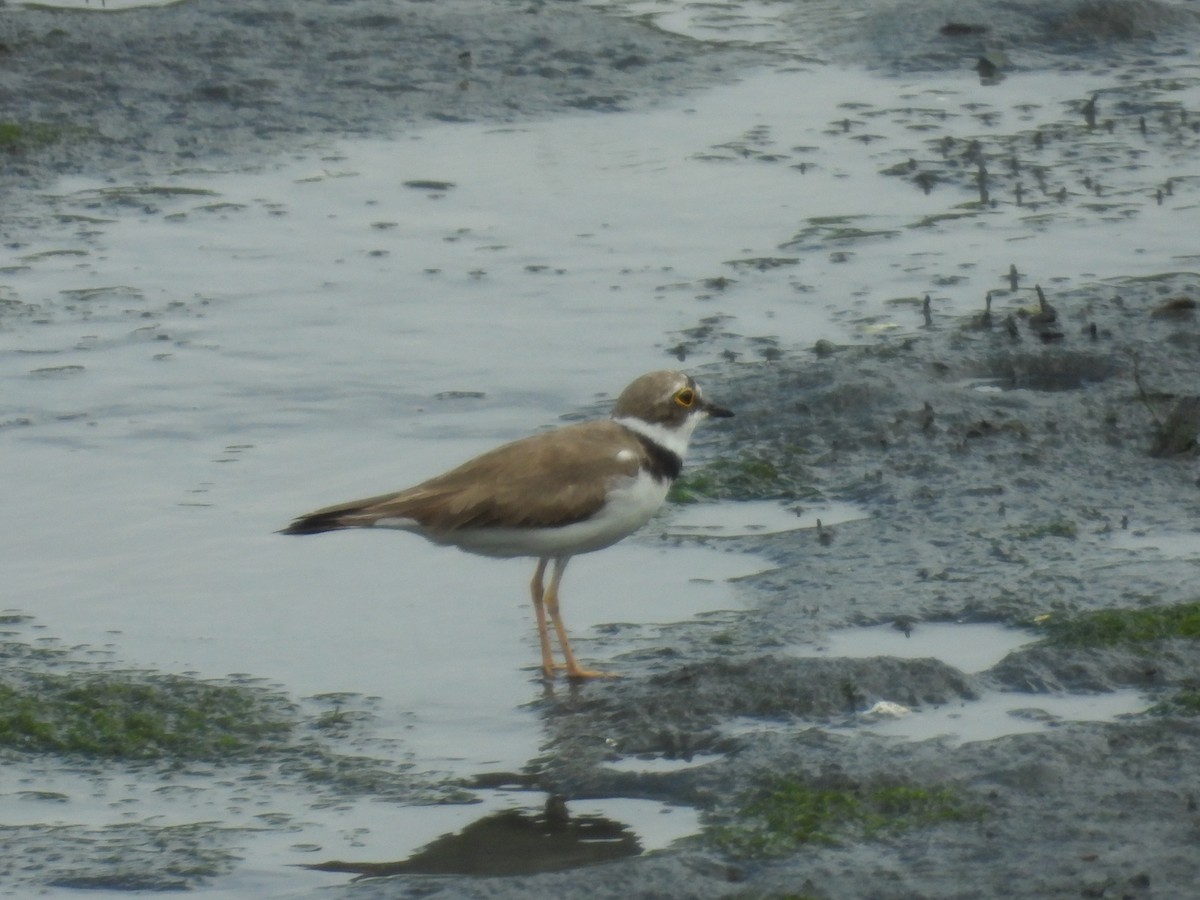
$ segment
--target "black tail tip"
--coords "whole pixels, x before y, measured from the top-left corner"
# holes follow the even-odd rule
[[[338,522],[336,518],[329,516],[312,515],[298,518],[287,526],[275,533],[286,535],[307,535],[343,529],[345,526]]]

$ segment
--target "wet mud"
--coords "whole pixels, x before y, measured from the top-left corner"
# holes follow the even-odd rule
[[[330,135],[385,134],[435,121],[511,121],[573,110],[616,111],[724,79],[750,59],[746,52],[718,46],[699,47],[693,42],[571,4],[447,2],[354,2],[279,4],[252,2],[184,2],[164,7],[101,13],[84,9],[10,8],[0,13],[0,89],[5,125],[0,187],[43,185],[57,174],[80,172],[121,177],[247,166]]]
[[[1169,458],[1152,454],[1164,412],[1196,388],[1198,336],[1194,319],[1166,324],[1154,314],[1166,297],[1200,293],[1200,277],[1166,276],[1054,297],[1068,336],[1046,345],[1024,321],[1014,338],[999,320],[989,328],[973,317],[946,320],[910,335],[778,361],[720,385],[739,413],[722,435],[703,440],[763,456],[802,446],[810,483],[828,496],[858,499],[872,516],[798,538],[796,533],[752,539],[779,567],[751,580],[760,606],[736,619],[682,627],[659,649],[619,658],[630,677],[546,702],[553,751],[543,764],[543,785],[569,795],[615,794],[674,798],[701,806],[717,821],[737,815],[744,798],[781,775],[811,784],[930,783],[962,787],[982,809],[977,823],[948,823],[867,844],[807,845],[792,856],[735,865],[710,853],[684,854],[696,896],[991,897],[1014,889],[1036,896],[1187,896],[1190,849],[1200,822],[1190,781],[1198,761],[1195,718],[1160,713],[1195,690],[1200,649],[1190,628],[1151,630],[1136,638],[1056,642],[1049,623],[1085,619],[1097,610],[1195,609],[1197,558],[1148,558],[1118,549],[1122,534],[1194,532],[1200,489],[1195,440]],[[865,711],[884,701],[919,710],[968,703],[994,692],[1024,694],[1025,715],[1038,716],[1039,695],[1107,693],[1133,687],[1164,706],[1109,725],[1060,722],[1049,731],[960,744],[948,739],[911,743],[821,729],[856,722],[870,730]],[[1027,631],[1031,642],[987,670],[970,676],[935,659],[802,659],[789,650],[837,627],[888,622],[919,631],[922,622],[997,622]],[[624,756],[685,759],[706,753],[721,759],[663,774],[613,772],[604,760]],[[643,864],[668,880],[680,877],[675,859]]]
[[[896,329],[858,345],[808,347],[802,335],[781,335],[768,359],[706,371],[705,382],[738,416],[699,438],[694,476],[700,497],[855,501],[869,517],[819,529],[725,539],[727,546],[766,555],[773,567],[744,581],[751,608],[663,628],[653,643],[611,659],[624,678],[550,690],[537,704],[547,733],[543,754],[520,773],[482,773],[477,784],[426,787],[431,802],[452,802],[496,782],[550,797],[544,816],[480,818],[486,845],[520,847],[553,833],[557,856],[536,875],[520,867],[446,862],[435,846],[406,861],[328,861],[314,867],[368,876],[322,896],[375,897],[1188,897],[1194,891],[1198,814],[1200,647],[1191,612],[1199,594],[1198,556],[1138,550],[1157,537],[1195,536],[1200,494],[1196,431],[1200,362],[1200,278],[1165,260],[1161,277],[1108,281],[1064,292],[1015,274],[967,317],[900,306]],[[111,15],[0,9],[0,89],[11,121],[0,184],[34,223],[43,214],[33,192],[59,173],[120,172],[122,176],[248,165],[326,134],[377,133],[436,119],[501,121],[574,109],[616,111],[802,52],[836,56],[869,44],[883,67],[962,67],[1000,47],[1019,65],[1071,69],[1102,64],[1098,49],[1186,79],[1173,62],[1196,30],[1195,12],[1169,3],[966,5],[874,10],[850,29],[830,14],[802,47],[702,44],[573,4],[197,3]],[[129,827],[87,844],[84,864],[50,866],[53,878],[9,872],[15,883],[130,890],[194,887],[235,864],[234,838],[220,830]],[[997,623],[1027,632],[1030,642],[984,671],[967,673],[936,659],[808,659],[793,652],[838,628],[892,623],[909,631],[931,622]],[[572,821],[571,803],[600,796],[668,801],[701,809],[705,831],[665,851],[600,863],[571,843],[599,830],[615,858],[635,849],[618,824]],[[872,733],[865,712],[890,703],[913,712],[1020,694],[1025,715],[1050,727],[988,740],[897,740]],[[1107,723],[1058,720],[1039,710],[1039,697],[1143,691],[1147,711]],[[7,834],[8,859],[81,858],[75,831],[45,827]],[[1117,610],[1152,614],[1155,627],[1065,641],[1054,627]],[[802,833],[769,810],[779,798],[821,798],[821,827]],[[171,859],[108,870],[102,861],[150,839]],[[324,755],[321,772],[343,772],[346,790],[371,791],[370,767]],[[742,355],[743,340],[714,328],[687,336]],[[945,161],[930,177],[969,183],[979,167]],[[1186,111],[1171,110],[1181,140],[1194,140]],[[269,765],[237,772],[245,780],[279,779]]]

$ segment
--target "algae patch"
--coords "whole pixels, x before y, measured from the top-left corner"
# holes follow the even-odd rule
[[[95,829],[55,826],[35,826],[18,829],[5,835],[4,850],[27,871],[46,870],[48,887],[78,890],[158,892],[191,890],[233,870],[240,856],[230,845],[237,838],[237,830],[216,827],[209,823],[162,826],[140,821]],[[37,853],[39,842],[43,851],[53,841],[62,857],[49,866]]]
[[[256,751],[263,743],[288,737],[292,725],[280,714],[278,701],[273,702],[263,692],[236,685],[214,684],[178,676],[142,673],[28,673],[21,677],[0,679],[0,746],[27,752],[76,753],[109,759],[140,760],[167,757],[193,759],[222,758]]]
[[[1047,642],[1062,646],[1102,646],[1138,644],[1173,638],[1200,639],[1200,599],[1180,604],[1141,607],[1137,609],[1106,609],[1086,612],[1065,618],[1048,617],[1041,624]]]
[[[46,123],[7,121],[0,121],[0,152],[17,152],[45,146],[61,140],[69,133],[70,129]]]
[[[796,447],[780,447],[770,451],[746,451],[736,457],[719,459],[700,467],[683,473],[673,484],[668,497],[671,502],[682,503],[717,500],[776,500],[817,499],[821,497],[807,468],[801,461],[804,451]]]
[[[1153,705],[1146,710],[1147,715],[1162,717],[1200,717],[1200,688],[1193,687],[1180,690]]]
[[[472,802],[476,797],[441,772],[417,771],[396,739],[380,735],[372,698],[346,693],[294,699],[279,688],[245,674],[210,681],[187,675],[115,666],[95,657],[109,655],[83,645],[67,649],[45,636],[34,645],[17,640],[0,640],[0,758],[5,781],[0,786],[0,811],[9,825],[0,828],[0,892],[45,892],[48,888],[111,891],[188,891],[232,873],[242,861],[264,852],[257,845],[310,829],[335,828],[325,823],[346,813],[361,799],[411,805]],[[7,610],[0,621],[9,637],[34,620],[17,612]]]
[[[785,855],[806,844],[836,844],[856,840],[872,840],[893,833],[950,822],[978,821],[984,810],[964,792],[951,786],[901,783],[845,786],[817,786],[800,780],[782,779],[774,781],[743,803],[731,821],[712,826],[709,833],[716,844],[736,857],[751,858]]]

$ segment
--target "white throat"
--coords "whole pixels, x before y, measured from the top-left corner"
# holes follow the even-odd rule
[[[669,428],[632,417],[614,417],[614,421],[628,428],[679,457],[682,462],[685,458],[690,438],[703,415],[693,413],[677,427]]]

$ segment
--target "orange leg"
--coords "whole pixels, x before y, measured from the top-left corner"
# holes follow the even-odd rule
[[[544,596],[543,579],[549,558],[540,558],[531,586],[532,599],[538,630],[542,656],[542,665],[545,678],[553,680],[555,671],[555,664],[547,624],[545,608],[543,600]]]
[[[565,626],[560,615],[558,594],[560,582],[570,557],[555,557],[550,581],[545,591],[544,604],[555,629],[565,662],[565,670],[568,678],[577,679],[612,677],[612,673],[580,668],[571,647]],[[539,562],[538,577],[539,582],[547,560],[543,559]],[[548,639],[544,632],[544,620],[539,623],[542,628],[542,634],[547,640],[543,647],[548,646]]]

